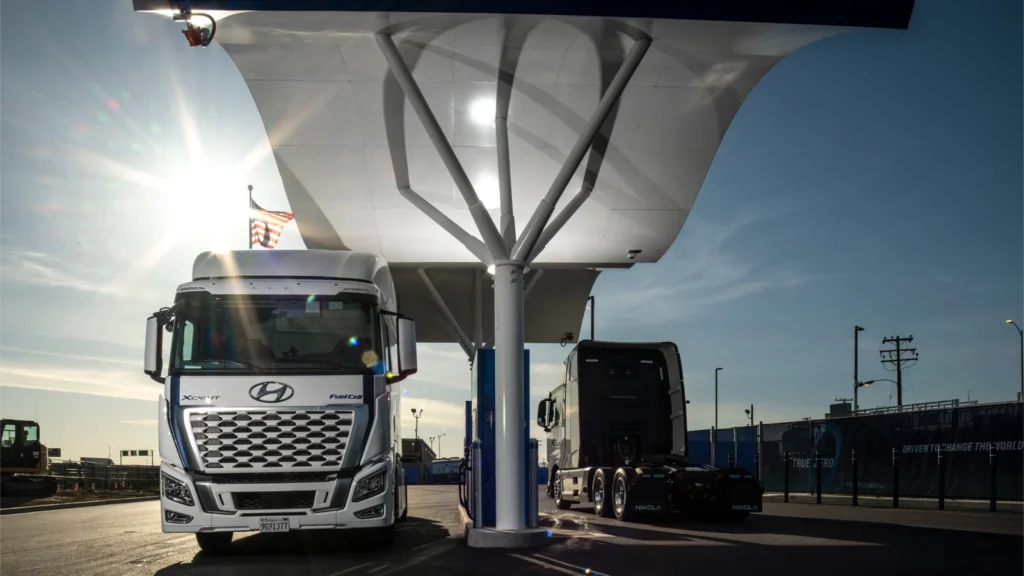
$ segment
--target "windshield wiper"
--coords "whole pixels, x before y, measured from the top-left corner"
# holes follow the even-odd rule
[[[325,359],[291,356],[285,357],[275,358],[275,362],[286,363],[318,363],[324,366],[358,370],[361,372],[372,370],[360,362],[349,362]]]
[[[205,359],[193,362],[202,363],[215,363],[230,364],[236,367],[243,368],[252,369],[259,372],[263,369],[261,367],[250,364],[229,359]]]

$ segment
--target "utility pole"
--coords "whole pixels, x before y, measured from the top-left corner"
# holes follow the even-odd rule
[[[745,410],[745,412],[749,417],[750,426],[754,426],[754,407],[752,403],[749,410]]]
[[[858,371],[859,332],[864,331],[865,328],[855,325],[854,330],[854,364],[853,375],[854,385],[853,410],[854,414],[856,414],[858,407],[858,390],[859,386]]]
[[[882,342],[883,345],[887,344],[894,345],[894,348],[880,351],[881,362],[886,369],[892,371],[896,372],[897,399],[898,411],[902,411],[902,369],[911,366],[918,361],[918,353],[916,348],[902,348],[901,345],[905,343],[910,343],[914,340],[912,335],[906,338],[898,336],[884,338]]]
[[[1013,319],[1009,319],[1005,322],[1012,325],[1018,332],[1020,343],[1020,364],[1021,386],[1021,398],[1017,401],[1024,401],[1024,331]]]
[[[715,429],[718,430],[718,374],[723,368],[719,367],[715,369],[715,419],[714,417],[715,425]]]

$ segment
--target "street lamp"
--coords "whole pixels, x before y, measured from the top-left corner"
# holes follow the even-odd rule
[[[420,409],[417,411],[414,407],[411,411],[415,419],[415,439],[417,440],[419,439],[418,434],[418,421],[422,414],[424,410]]]
[[[111,460],[112,452],[111,446],[109,444],[103,443],[102,444],[108,448],[108,460]]]
[[[750,427],[754,425],[754,408],[753,404],[751,404],[750,409],[745,409],[744,412],[748,415],[750,423]]]
[[[858,409],[858,389],[859,387],[858,368],[859,332],[866,330],[862,327],[855,325],[854,330],[854,363],[853,378],[855,386],[854,387],[853,410],[855,414]]]
[[[723,368],[719,367],[715,369],[715,429],[718,429],[718,374]]]
[[[1018,332],[1020,339],[1020,355],[1021,377],[1021,398],[1017,401],[1024,401],[1024,330],[1011,319],[1009,319],[1005,322],[1014,326]]]
[[[889,379],[875,379],[862,382],[855,382],[855,398],[856,396],[856,390],[860,387],[866,387],[871,385],[877,382],[886,381],[890,382],[897,385],[897,387],[901,387],[900,386],[899,382]],[[855,408],[854,414],[856,414],[856,410]]]
[[[436,456],[441,459],[441,438],[443,438],[446,434],[443,433],[436,437],[436,438],[438,442],[438,446]]]

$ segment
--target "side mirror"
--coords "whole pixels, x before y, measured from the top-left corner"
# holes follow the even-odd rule
[[[543,428],[545,432],[549,432],[555,423],[555,404],[554,400],[550,398],[542,399],[538,406],[537,424]]]
[[[158,318],[155,315],[147,318],[145,347],[144,372],[154,380],[162,384],[166,381],[162,375],[162,367],[163,336]]]
[[[406,377],[416,373],[418,369],[417,344],[415,321],[409,318],[399,316],[398,321],[399,345],[399,364],[401,376]]]
[[[388,379],[388,383],[396,383],[417,372],[418,366],[415,321],[396,314],[398,338],[397,347],[397,355],[398,373],[393,375]]]

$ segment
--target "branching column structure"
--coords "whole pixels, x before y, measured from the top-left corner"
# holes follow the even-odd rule
[[[526,528],[526,462],[524,398],[524,302],[526,290],[523,283],[525,269],[587,199],[591,190],[583,188],[552,221],[552,215],[560,198],[652,42],[648,36],[635,41],[626,59],[602,97],[595,112],[519,238],[515,239],[508,146],[507,101],[496,107],[496,128],[501,194],[501,232],[496,226],[482,203],[390,35],[381,33],[375,36],[391,70],[463,197],[482,240],[464,230],[409,187],[401,187],[399,191],[408,200],[460,242],[488,268],[493,267],[494,287],[496,378],[495,402],[496,406],[496,490],[497,494],[496,529],[519,530]],[[419,274],[468,355],[473,358],[481,338],[479,327],[475,329],[472,343],[444,305],[425,272],[420,269]]]

